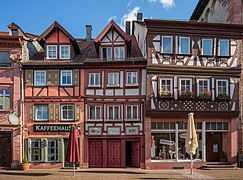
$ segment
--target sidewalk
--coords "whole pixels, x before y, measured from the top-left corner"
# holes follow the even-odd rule
[[[182,170],[143,170],[135,168],[119,169],[111,169],[105,168],[106,169],[93,168],[90,169],[84,169],[76,170],[75,177],[71,176],[73,175],[72,169],[53,169],[55,170],[49,169],[31,169],[25,172],[16,170],[0,170],[0,180],[24,180],[41,179],[56,180],[68,179],[91,180],[117,180],[138,179],[142,180],[162,179],[242,179],[243,175],[243,169],[231,170],[194,170],[194,174],[190,175],[190,169]]]

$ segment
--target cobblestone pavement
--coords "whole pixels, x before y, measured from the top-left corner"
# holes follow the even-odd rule
[[[58,179],[56,180],[70,179],[75,180],[73,179],[86,180],[121,180],[134,179],[141,180],[149,180],[156,179],[154,180],[162,179],[160,180],[169,179],[228,179],[243,179],[243,169],[227,170],[194,170],[193,175],[190,175],[190,170],[186,169],[187,170],[143,170],[134,168],[120,169],[107,169],[109,168],[101,169],[94,168],[90,169],[83,169],[77,170],[74,177],[71,169],[47,169],[49,170],[43,169],[38,170],[36,169],[31,169],[25,172],[16,170],[0,170],[0,180],[21,180],[44,179],[53,180]]]

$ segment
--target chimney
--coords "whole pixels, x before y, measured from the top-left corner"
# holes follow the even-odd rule
[[[90,25],[86,25],[86,38],[85,38],[87,42],[91,42],[92,40],[92,26]]]
[[[125,27],[126,35],[127,33],[130,37],[130,28],[131,30],[130,25],[130,21],[126,21],[125,24],[126,22]]]
[[[143,13],[137,13],[137,21],[142,21],[143,17]]]

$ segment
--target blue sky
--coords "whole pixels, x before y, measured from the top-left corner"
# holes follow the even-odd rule
[[[198,1],[199,0],[37,0],[11,0],[1,2],[0,19],[0,31],[7,31],[7,25],[13,22],[17,23],[25,32],[27,32],[39,35],[40,34],[55,21],[57,21],[76,38],[85,37],[85,24],[91,24],[93,28],[93,37],[97,36],[112,18],[118,25],[123,26],[124,21],[136,18],[136,13],[139,12],[143,13],[144,18],[164,19],[177,20],[188,20],[190,17]]]

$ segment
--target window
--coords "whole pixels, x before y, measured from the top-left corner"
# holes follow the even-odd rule
[[[89,119],[101,119],[101,107],[99,106],[89,106]]]
[[[42,143],[41,139],[32,139],[31,142],[31,161],[42,161],[42,146],[46,144],[46,141],[43,141]]]
[[[60,48],[59,50],[60,54],[60,59],[70,59],[70,45],[60,45],[59,49]]]
[[[6,52],[0,52],[0,66],[10,66],[10,53]]]
[[[182,54],[190,54],[190,38],[186,37],[180,37],[179,40],[179,53]]]
[[[124,47],[114,47],[114,59],[117,60],[123,60],[125,58]]]
[[[61,85],[72,85],[72,71],[70,70],[61,70]]]
[[[137,72],[127,72],[127,74],[126,81],[127,85],[137,85],[138,81],[137,83]]]
[[[211,39],[202,39],[202,55],[211,55],[209,56],[213,55],[213,40]]]
[[[1,90],[0,88],[0,111],[3,110],[10,110],[10,90]]]
[[[58,140],[56,139],[48,139],[48,148],[47,146],[48,150],[48,161],[50,162],[57,161],[59,160],[58,155],[58,151],[59,153],[58,148],[59,150],[58,145]]]
[[[47,59],[57,59],[57,46],[55,45],[47,45]]]
[[[172,44],[173,40],[172,36],[162,36],[162,53],[172,53]]]
[[[198,79],[197,82],[198,80],[197,85],[197,95],[200,96],[211,96],[210,86],[209,81],[209,79]]]
[[[190,91],[191,93],[192,89],[192,79],[180,79],[180,83],[179,90],[181,94],[187,92],[185,91]]]
[[[47,121],[48,119],[48,106],[46,105],[36,105],[35,108],[35,121]]]
[[[37,86],[45,86],[46,84],[46,71],[37,70],[35,71],[34,72],[34,85]]]
[[[126,106],[126,119],[138,119],[138,106],[136,105],[130,105]]]
[[[108,119],[111,120],[116,120],[120,119],[120,107],[118,106],[108,106]]]
[[[170,78],[161,78],[160,81],[160,94],[161,96],[165,96],[170,95],[168,96],[172,95],[173,91],[172,90],[172,79]]]
[[[89,73],[89,85],[87,86],[100,86],[100,73]]]
[[[61,120],[64,121],[73,121],[74,119],[74,106],[72,105],[61,105]]]
[[[103,47],[102,50],[102,56],[104,60],[112,60],[112,48],[110,47]]]
[[[228,92],[228,80],[216,80],[216,87],[217,85],[216,92],[216,97],[222,96],[226,96],[225,97],[229,95]]]
[[[119,86],[119,73],[108,73],[108,86]]]
[[[221,40],[223,39],[219,40],[219,56],[229,56],[229,40]]]

